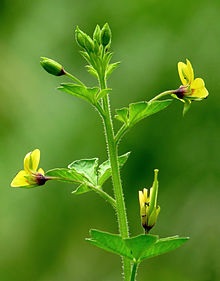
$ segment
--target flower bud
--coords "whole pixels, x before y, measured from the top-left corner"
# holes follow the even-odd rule
[[[101,44],[101,30],[99,25],[97,25],[94,31],[93,36],[93,40],[97,42],[99,44]]]
[[[66,74],[64,69],[62,65],[55,61],[51,59],[45,57],[41,57],[41,59],[40,63],[43,68],[49,73],[53,75],[58,76],[64,75]]]
[[[101,42],[104,47],[110,44],[112,35],[111,36],[111,31],[109,26],[107,22],[103,27],[101,31]]]
[[[93,52],[94,50],[94,43],[92,39],[87,34],[82,31],[77,27],[75,31],[75,35],[76,41],[80,47],[81,47],[87,51],[88,52]]]
[[[75,37],[76,41],[80,47],[85,48],[85,36],[86,34],[78,28],[78,25],[75,31]]]

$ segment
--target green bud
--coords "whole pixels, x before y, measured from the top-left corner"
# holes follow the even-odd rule
[[[104,47],[110,44],[112,35],[111,36],[111,31],[109,26],[107,22],[103,27],[101,31],[101,42]]]
[[[86,33],[85,40],[85,48],[88,53],[91,52],[95,51],[94,50],[94,43],[90,36],[89,37]]]
[[[94,44],[92,39],[87,34],[82,31],[77,27],[75,31],[75,37],[76,41],[80,47],[81,47],[87,51],[88,52],[93,52],[94,50]]]
[[[80,30],[78,26],[77,27],[75,31],[75,37],[76,41],[80,47],[85,48],[85,38],[86,34],[82,31]]]
[[[97,25],[94,31],[93,36],[93,41],[95,41],[99,44],[101,44],[101,30],[99,25]]]
[[[66,74],[64,69],[62,65],[55,61],[51,59],[45,57],[41,57],[41,59],[40,63],[43,68],[49,73],[53,75],[58,76],[64,75]]]

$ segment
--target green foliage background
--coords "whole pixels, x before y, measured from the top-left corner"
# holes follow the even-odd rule
[[[190,59],[194,67],[196,77],[202,77],[211,95],[202,103],[193,103],[192,110],[183,118],[181,113],[183,105],[177,102],[166,110],[145,120],[134,128],[121,143],[120,154],[132,150],[130,158],[123,169],[122,173],[131,234],[135,235],[141,232],[137,191],[152,184],[153,169],[158,167],[160,184],[159,200],[161,211],[157,225],[152,232],[163,237],[176,234],[192,237],[188,243],[174,252],[150,260],[141,264],[137,280],[166,281],[220,281],[219,203],[220,193],[219,153],[220,131],[219,123],[220,87],[219,71],[220,61],[219,47],[220,43],[220,4],[218,0],[175,1],[171,0],[101,1],[41,0],[37,1],[3,0],[0,4],[0,24],[1,28],[0,51],[1,55],[0,66],[0,184],[0,281],[57,281],[64,280],[97,281],[120,281],[120,258],[87,244],[84,240],[90,228],[94,228],[117,233],[117,226],[112,209],[96,195],[92,193],[76,197],[70,194],[74,187],[63,183],[49,183],[44,187],[28,190],[13,189],[8,187],[15,173],[22,168],[24,155],[37,147],[41,150],[41,166],[46,170],[56,167],[64,167],[75,159],[99,157],[103,162],[106,158],[102,126],[97,114],[87,103],[55,90],[59,83],[65,80],[47,75],[38,64],[40,56],[50,57],[64,64],[66,68],[92,86],[95,81],[86,72],[73,37],[76,25],[90,34],[97,23],[101,25],[108,21],[113,33],[113,43],[114,59],[123,62],[110,79],[109,86],[114,89],[111,94],[113,108],[119,108],[135,101],[149,99],[164,90],[178,87],[180,83],[177,72],[177,62]],[[111,190],[110,180],[105,188]]]

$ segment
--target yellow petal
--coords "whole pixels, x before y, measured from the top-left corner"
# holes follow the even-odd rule
[[[28,172],[30,172],[30,160],[31,152],[30,152],[27,154],[26,155],[24,159],[24,170]]]
[[[194,72],[191,64],[189,60],[187,59],[186,58],[187,66],[187,74],[190,82],[188,83],[191,84],[194,79]]]
[[[26,186],[30,185],[26,178],[25,177],[29,175],[25,170],[21,170],[14,178],[11,183],[11,187],[17,187]]]
[[[205,89],[205,84],[203,79],[199,78],[197,78],[192,82],[191,87],[191,92],[190,96],[193,97],[200,98],[202,99],[207,97],[209,93],[208,92],[206,88]]]
[[[178,65],[178,71],[180,79],[182,83],[182,85],[186,85],[191,84],[191,83],[194,79],[194,74],[192,66],[189,60],[186,60],[187,64],[183,63],[184,62],[179,62]]]
[[[139,201],[140,207],[141,209],[144,205],[145,204],[144,195],[142,191],[139,191]]]
[[[40,158],[40,150],[38,149],[33,150],[35,151],[30,152],[25,156],[24,161],[24,170],[29,171],[27,172],[36,171],[37,169],[39,164]]]
[[[43,175],[45,174],[44,170],[41,168],[39,168],[37,172]]]

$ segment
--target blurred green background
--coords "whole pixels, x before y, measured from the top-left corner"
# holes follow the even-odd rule
[[[71,193],[75,186],[50,182],[44,187],[28,190],[10,188],[9,184],[16,172],[22,168],[24,155],[35,148],[41,149],[41,166],[46,170],[56,167],[64,167],[75,159],[98,157],[104,162],[106,158],[102,125],[96,112],[87,103],[55,90],[59,83],[67,80],[47,75],[38,64],[40,56],[50,57],[62,63],[71,72],[92,86],[96,82],[84,69],[85,64],[74,41],[74,30],[77,24],[90,35],[96,24],[110,23],[113,34],[112,48],[115,54],[113,60],[122,62],[109,81],[109,85],[113,90],[111,95],[113,108],[120,108],[131,102],[149,99],[162,91],[178,87],[180,83],[177,71],[177,62],[191,59],[196,77],[203,77],[210,94],[207,100],[194,104],[186,117],[182,117],[182,103],[176,102],[166,110],[145,120],[134,128],[120,144],[120,153],[133,151],[122,172],[131,236],[141,233],[137,190],[150,186],[153,178],[153,169],[158,167],[160,184],[159,202],[161,209],[158,223],[152,232],[163,237],[176,234],[192,237],[188,243],[176,251],[144,262],[140,267],[138,280],[165,281],[220,281],[220,226],[219,222],[220,204],[219,144],[220,140],[220,81],[219,77],[220,61],[220,4],[219,0],[203,1],[146,0],[130,1],[42,0],[36,1],[0,0],[0,24],[1,28],[0,49],[1,54],[0,65],[0,153],[1,157],[0,166],[0,281],[7,281],[98,281],[119,281],[121,276],[120,258],[87,244],[84,240],[91,228],[117,233],[114,211],[94,193],[74,197]],[[111,191],[111,182],[106,183],[106,190]]]

